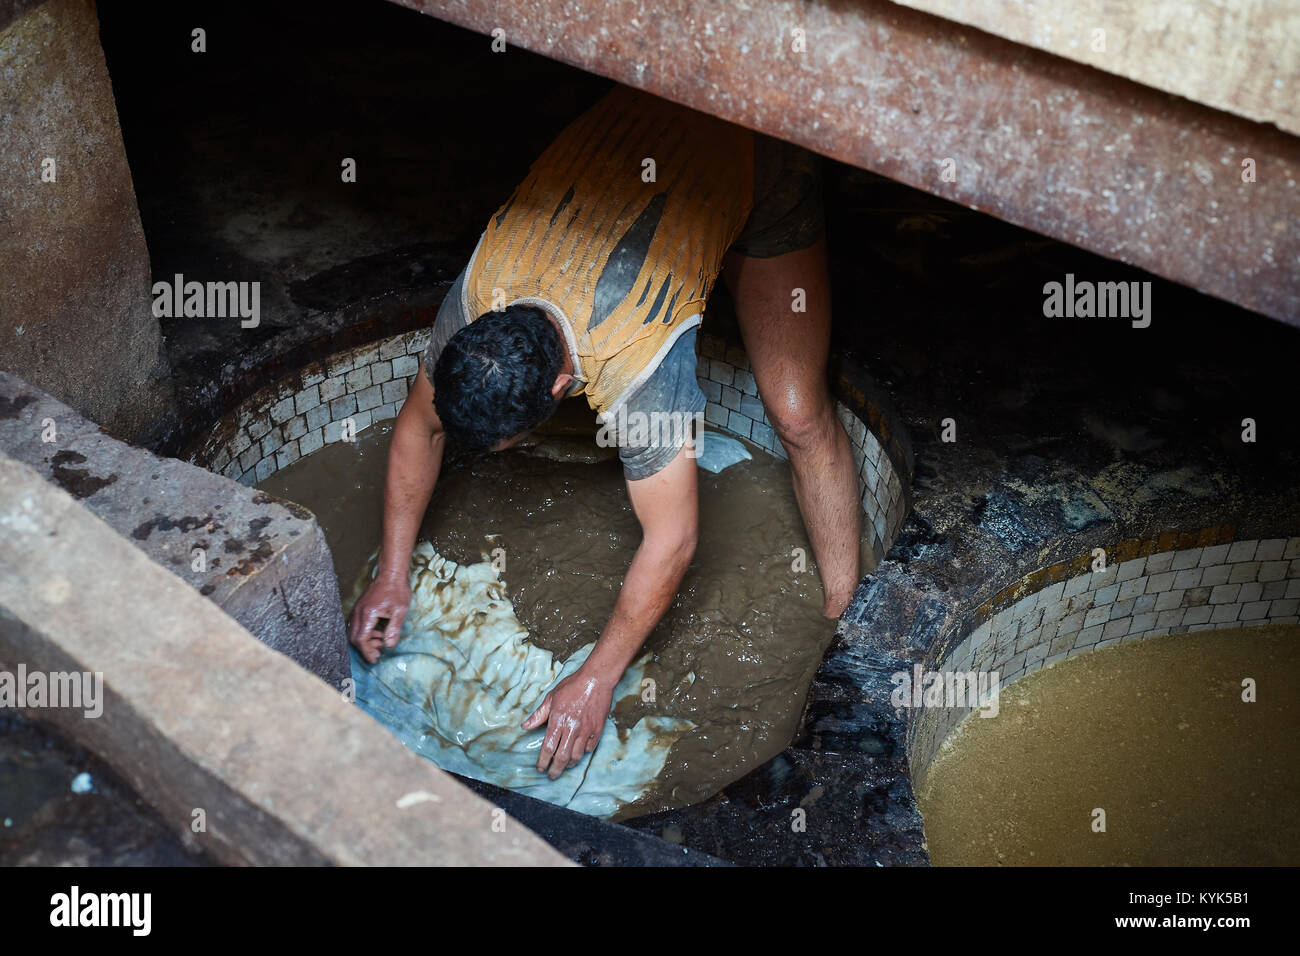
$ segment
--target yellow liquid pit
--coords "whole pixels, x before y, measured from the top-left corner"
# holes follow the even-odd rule
[[[621,701],[612,714],[621,729],[648,715],[690,719],[697,728],[676,742],[651,792],[619,813],[620,819],[702,801],[784,750],[793,735],[809,686],[836,626],[822,615],[823,597],[786,464],[749,445],[753,458],[715,475],[699,469],[699,540],[695,557],[670,608],[646,642],[646,676],[655,682],[652,701]],[[535,445],[484,455],[459,468],[444,468],[419,534],[450,560],[471,563],[502,555],[507,592],[531,642],[555,654],[558,661],[601,636],[641,536],[614,448],[597,448],[585,402],[574,423],[571,409]],[[391,426],[387,423],[364,432],[357,442],[331,444],[263,481],[258,488],[312,509],[330,545],[345,598],[381,537],[383,487]]]
[[[1300,862],[1300,734],[1300,627],[1275,625],[1162,636],[1079,655],[1033,673],[1002,690],[998,717],[967,717],[948,739],[916,790],[934,865],[1293,865]],[[1255,682],[1256,703],[1243,702],[1247,677]],[[1094,832],[1097,808],[1105,811],[1105,832]]]

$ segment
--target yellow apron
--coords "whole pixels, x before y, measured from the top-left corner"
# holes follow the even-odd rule
[[[753,135],[748,130],[630,88],[618,87],[569,125],[530,168],[529,174],[491,218],[467,267],[462,306],[470,320],[517,303],[541,305],[559,320],[576,361],[574,394],[585,393],[592,408],[605,415],[617,406],[652,374],[679,336],[698,323],[726,252],[743,227],[751,209],[753,184]]]

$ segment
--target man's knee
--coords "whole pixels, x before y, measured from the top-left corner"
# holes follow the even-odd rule
[[[766,410],[775,432],[788,452],[797,452],[809,450],[833,438],[835,428],[838,424],[829,395],[812,390],[803,391],[792,388],[781,392],[777,399],[767,405]]]

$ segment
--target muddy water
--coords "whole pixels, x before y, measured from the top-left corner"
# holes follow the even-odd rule
[[[674,745],[663,772],[648,797],[625,809],[623,817],[682,806],[702,800],[782,751],[792,736],[812,678],[835,627],[823,617],[821,589],[810,557],[806,569],[794,570],[796,549],[811,553],[796,506],[787,465],[751,446],[753,458],[716,475],[700,470],[700,535],[696,556],[671,608],[648,640],[647,677],[655,681],[654,700],[615,709],[616,724],[629,728],[644,714],[688,718],[697,727]],[[585,437],[551,433],[531,447],[490,454],[460,466],[445,466],[420,533],[443,555],[458,562],[480,562],[502,548],[505,560],[504,578],[517,615],[535,643],[562,659],[600,636],[641,536],[617,459],[593,444],[588,430]],[[266,492],[301,503],[315,512],[328,538],[345,595],[380,540],[383,481],[390,430],[387,424],[366,431],[355,446],[331,445],[273,476],[259,486]]]
[[[1300,862],[1300,642],[1300,627],[1286,625],[1189,633],[1153,638],[1071,658],[1016,682],[1002,691],[1000,717],[963,720],[917,789],[933,863],[941,865],[1294,865]],[[1256,703],[1244,703],[1242,681],[1252,677],[1257,688]],[[1094,809],[1104,809],[1106,832],[1093,832]]]

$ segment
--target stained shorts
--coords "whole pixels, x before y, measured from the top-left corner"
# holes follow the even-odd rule
[[[749,218],[730,248],[744,256],[755,258],[770,258],[809,247],[818,239],[824,228],[821,157],[799,146],[755,132],[754,181],[754,201]]]

